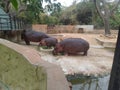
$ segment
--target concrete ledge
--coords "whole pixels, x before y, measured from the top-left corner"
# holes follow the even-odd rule
[[[39,56],[39,52],[34,49],[27,47],[14,43],[11,42],[3,39],[0,39],[0,44],[2,44],[10,48],[23,55],[31,64],[38,65],[42,66],[46,71],[47,75],[47,90],[70,90],[67,80],[62,70],[59,66],[49,63],[41,59],[40,54]]]
[[[96,39],[100,45],[101,45],[106,48],[115,48],[116,46],[116,42],[105,41],[98,38],[96,38]]]

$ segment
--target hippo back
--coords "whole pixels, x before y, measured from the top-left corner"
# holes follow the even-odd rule
[[[60,42],[60,44],[63,48],[64,51],[70,53],[84,52],[88,50],[89,48],[89,43],[83,39],[79,38],[67,38],[69,39],[64,39],[64,40]]]
[[[50,37],[46,34],[42,32],[39,32],[31,30],[26,30],[28,31],[23,31],[22,36],[21,38],[24,39],[22,38],[29,40],[29,41],[38,42],[42,40],[43,38],[47,38]]]
[[[44,39],[48,47],[49,46],[55,46],[57,42],[58,42],[56,38],[50,37],[51,38],[46,38]]]

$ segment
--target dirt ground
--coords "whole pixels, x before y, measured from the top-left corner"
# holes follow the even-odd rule
[[[88,51],[88,55],[86,56],[66,56],[60,55],[56,56],[52,55],[52,51],[50,50],[41,50],[39,47],[39,53],[42,59],[51,63],[59,65],[62,69],[66,75],[71,75],[78,74],[88,76],[101,76],[106,75],[110,73],[113,61],[114,54],[114,50],[113,48],[111,49],[105,48],[101,45],[100,45],[96,39],[97,38],[98,38],[106,42],[111,42],[116,43],[117,35],[118,34],[114,34],[112,38],[104,37],[104,35],[102,34],[83,33],[78,33],[80,34],[74,33],[62,33],[60,34],[49,34],[54,37],[55,37],[59,40],[71,37],[69,38],[82,38],[88,41],[90,45],[90,49]],[[32,43],[30,44],[35,44],[35,47],[37,50],[36,46],[39,43]],[[32,49],[34,45],[31,45],[32,47]]]
[[[72,37],[72,38],[76,37],[79,38],[79,37],[84,39],[88,41],[90,44],[90,49],[88,51],[88,55],[86,56],[63,56],[57,55],[59,56],[53,56],[51,52],[52,51],[46,51],[40,50],[40,54],[43,59],[43,60],[47,61],[51,63],[57,64],[57,65],[61,66],[61,67],[65,74],[70,75],[68,74],[72,75],[77,74],[89,76],[98,76],[105,75],[110,73],[113,61],[114,54],[114,50],[112,49],[107,49],[105,48],[96,41],[96,37],[102,39],[106,41],[116,42],[116,38],[106,38],[102,36],[99,34],[85,34],[87,33],[79,34],[67,34],[64,33],[56,35],[52,35],[50,36],[54,36],[60,40],[61,39]]]

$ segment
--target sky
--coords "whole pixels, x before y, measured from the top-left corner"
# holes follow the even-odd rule
[[[57,0],[57,2],[59,2],[64,6],[70,6],[73,2],[74,1],[76,0]],[[110,2],[116,1],[114,0],[107,0]],[[82,0],[77,0],[75,1],[80,2]],[[50,0],[52,1],[54,0]]]
[[[72,5],[73,1],[76,1],[74,0],[58,0],[55,2],[60,2],[62,6],[68,6]],[[45,1],[44,3],[43,1],[43,8],[46,4]],[[76,0],[77,2],[81,0]],[[50,0],[52,1],[54,0]]]
[[[74,0],[56,0],[59,2],[64,6],[70,6]]]
[[[70,6],[73,2],[74,1],[76,0],[56,0],[59,2],[64,6]],[[116,1],[114,0],[106,0],[110,2]],[[80,2],[82,0],[77,0],[75,1]]]

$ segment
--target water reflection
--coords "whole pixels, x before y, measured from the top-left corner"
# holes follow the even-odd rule
[[[107,76],[95,78],[88,77],[84,77],[76,79],[73,79],[69,81],[72,83],[72,90],[108,90],[108,87],[110,75]]]

